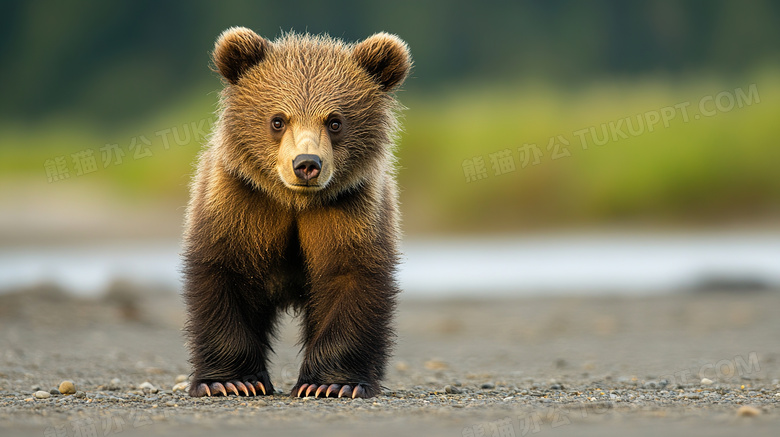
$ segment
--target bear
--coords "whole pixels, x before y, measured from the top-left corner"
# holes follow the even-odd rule
[[[378,395],[395,335],[392,323],[399,289],[395,276],[400,255],[400,237],[395,148],[402,107],[394,94],[409,74],[413,62],[407,44],[396,35],[380,32],[354,44],[324,35],[286,33],[271,41],[242,26],[228,29],[219,36],[212,54],[213,68],[224,82],[214,130],[200,155],[190,187],[190,198],[185,218],[182,256],[183,294],[187,315],[185,330],[192,368],[189,396],[255,396],[275,394],[267,368],[280,312],[291,311],[300,318],[302,363],[290,396],[369,398]]]

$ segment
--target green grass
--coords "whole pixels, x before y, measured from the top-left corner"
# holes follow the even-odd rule
[[[405,131],[401,143],[402,182],[409,212],[406,223],[422,222],[424,228],[481,231],[519,229],[524,226],[595,226],[623,222],[638,222],[663,225],[679,223],[719,223],[735,219],[752,219],[776,211],[780,197],[780,173],[776,168],[780,160],[780,124],[776,122],[780,109],[780,80],[769,72],[751,81],[724,83],[713,79],[678,82],[654,80],[597,84],[582,91],[563,91],[537,85],[503,89],[473,89],[444,96],[419,99],[409,96]],[[602,124],[690,101],[687,124],[679,111],[666,128],[659,123],[653,131],[638,135],[583,149],[574,131],[595,126],[598,133]],[[750,84],[755,82],[761,102],[695,120],[701,97],[727,91],[734,95],[737,86],[747,92]],[[507,148],[514,152],[517,171],[494,176],[489,155]],[[482,155],[488,168],[488,178],[466,184],[461,162]],[[520,168],[517,148],[526,143],[537,144],[544,154],[539,164]],[[546,148],[550,138],[560,135],[569,140],[571,156],[553,160]]]
[[[610,225],[614,223],[633,222],[665,224],[718,223],[726,220],[763,218],[777,213],[780,196],[779,146],[780,80],[776,71],[767,71],[747,80],[722,80],[696,77],[688,80],[653,78],[597,83],[584,89],[568,90],[541,83],[527,83],[521,86],[468,86],[434,94],[402,92],[399,97],[407,107],[399,149],[401,187],[406,229],[411,232],[519,230],[530,227]],[[129,199],[186,198],[188,179],[201,144],[194,139],[182,146],[174,144],[166,151],[157,132],[210,117],[215,106],[216,94],[199,94],[194,101],[182,103],[143,124],[118,133],[97,134],[73,121],[30,127],[2,126],[3,142],[0,152],[0,175],[7,181],[19,176],[46,179],[44,161],[63,154],[74,172],[70,155],[91,147],[97,155],[99,171],[77,179],[100,184]],[[655,131],[583,149],[574,132],[666,107],[689,101],[690,122],[684,123],[679,112],[667,128],[657,125]],[[746,91],[755,82],[761,102],[694,120],[700,98],[740,88]],[[494,176],[489,154],[510,148],[518,169],[510,173]],[[465,183],[462,161],[481,156],[489,170],[487,179]],[[103,168],[99,149],[107,143],[118,143],[127,153],[122,164]],[[517,149],[525,143],[538,145],[543,153],[540,164],[520,168]],[[152,141],[153,156],[134,161],[128,149],[131,139],[143,134]],[[560,135],[568,140],[570,155],[553,161],[547,148],[548,139]]]

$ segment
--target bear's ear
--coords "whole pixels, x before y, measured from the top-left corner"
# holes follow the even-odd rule
[[[223,32],[217,40],[213,53],[213,61],[217,71],[231,84],[236,84],[241,76],[251,67],[261,62],[267,53],[269,42],[249,29],[242,27],[233,27]]]
[[[410,53],[407,44],[396,36],[386,33],[378,33],[357,44],[354,48],[352,54],[353,59],[380,85],[383,91],[391,91],[402,84],[411,69],[412,62]]]

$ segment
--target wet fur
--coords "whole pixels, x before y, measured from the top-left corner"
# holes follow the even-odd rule
[[[187,330],[193,368],[191,395],[199,383],[222,382],[240,379],[268,380],[268,362],[279,312],[291,307],[298,311],[302,320],[303,361],[295,388],[303,384],[363,384],[369,397],[378,394],[393,339],[391,323],[398,289],[394,277],[398,256],[399,221],[394,170],[393,146],[399,106],[390,92],[403,82],[412,64],[406,47],[397,37],[381,33],[354,46],[323,36],[287,34],[272,43],[244,28],[227,30],[216,43],[213,63],[225,80],[218,123],[209,145],[201,156],[192,186],[184,237],[184,294],[188,315]],[[280,143],[265,126],[272,115],[281,111],[297,122],[313,126],[335,110],[344,115],[344,131],[332,144],[333,178],[321,191],[300,193],[286,187],[275,170]]]

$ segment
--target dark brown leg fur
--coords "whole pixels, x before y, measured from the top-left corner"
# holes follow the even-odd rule
[[[219,395],[251,395],[272,394],[274,390],[267,372],[267,358],[271,351],[270,340],[273,334],[277,317],[277,306],[268,300],[263,292],[263,285],[220,265],[198,261],[191,255],[185,258],[185,297],[190,317],[187,328],[192,362],[194,369],[190,390],[190,396]]]
[[[390,345],[389,326],[393,305],[391,298],[394,287],[376,276],[366,276],[357,270],[351,273],[346,273],[339,279],[329,275],[323,275],[318,279],[324,282],[321,287],[314,286],[312,302],[304,311],[304,327],[305,337],[304,356],[298,380],[292,391],[292,396],[372,397],[380,393],[379,383],[383,376]],[[327,296],[340,295],[337,300],[331,301]],[[366,280],[352,280],[362,275]]]

